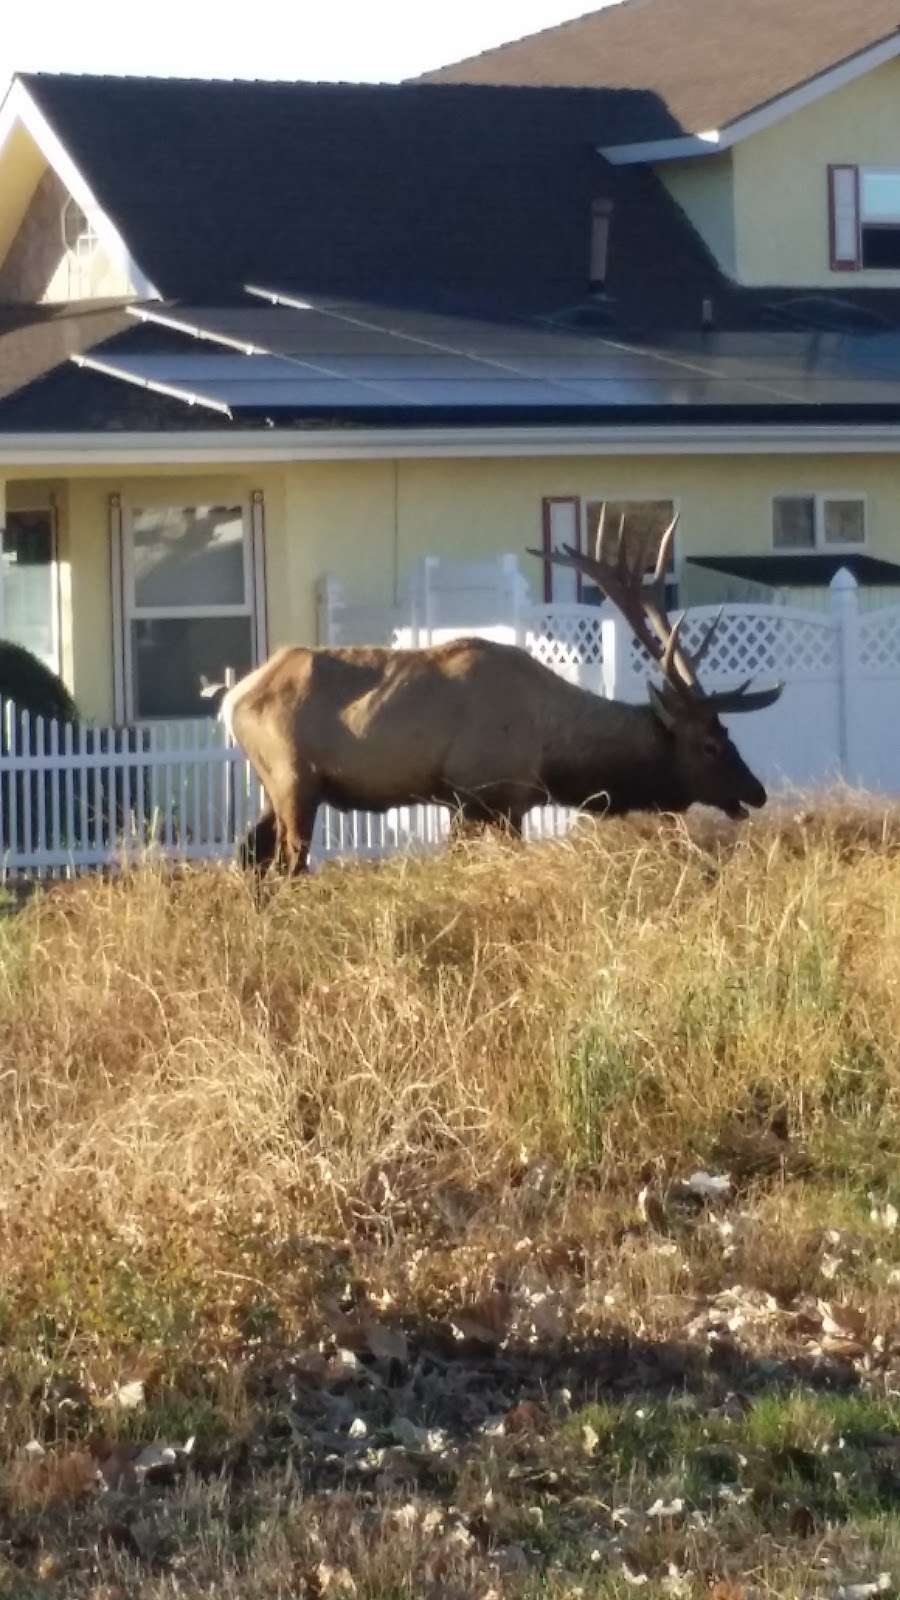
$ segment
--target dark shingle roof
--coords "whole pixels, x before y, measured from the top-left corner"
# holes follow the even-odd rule
[[[627,91],[513,91],[493,88],[221,82],[24,75],[23,81],[156,289],[166,297],[219,297],[252,280],[362,298],[429,298],[530,307],[563,303],[584,292],[588,268],[590,202],[603,178],[596,143],[670,123],[652,95]],[[683,219],[672,227],[691,233]]]
[[[899,0],[706,0],[624,0],[618,3],[426,74],[418,81],[518,85],[588,86],[649,91],[680,132],[698,132],[727,125],[739,117],[815,77],[896,32],[900,24]],[[610,144],[668,137],[661,116],[657,132],[633,132],[601,141]]]
[[[885,290],[843,291],[837,312],[829,309],[834,297],[820,294],[797,314],[769,308],[799,296],[775,289],[742,291],[723,275],[706,246],[654,172],[646,167],[612,167],[597,152],[594,143],[626,128],[631,135],[661,115],[657,97],[628,91],[520,89],[445,85],[373,86],[210,82],[25,75],[23,80],[124,237],[133,256],[165,299],[223,304],[250,281],[286,291],[489,316],[550,315],[562,325],[631,334],[700,326],[703,301],[712,301],[717,326],[732,328],[765,324],[845,326],[853,304],[893,325],[900,296]],[[613,201],[605,298],[588,298],[591,201],[602,197]]]

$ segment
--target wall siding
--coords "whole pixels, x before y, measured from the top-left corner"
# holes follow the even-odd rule
[[[663,163],[657,167],[657,174],[709,248],[722,270],[734,279],[737,274],[735,235],[733,156],[730,151],[717,156]]]

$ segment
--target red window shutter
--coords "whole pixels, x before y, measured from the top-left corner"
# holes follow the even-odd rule
[[[543,504],[543,548],[547,557],[552,549],[568,544],[582,551],[582,518],[580,497],[570,496],[544,497]],[[544,600],[548,603],[554,600],[581,600],[581,576],[573,571],[554,566],[548,558],[544,561]]]
[[[832,163],[828,168],[829,232],[830,266],[832,271],[856,271],[861,267],[860,187],[858,166]]]

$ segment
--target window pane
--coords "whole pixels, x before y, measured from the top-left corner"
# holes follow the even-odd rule
[[[861,544],[865,542],[865,509],[864,502],[860,500],[842,500],[834,499],[825,501],[824,514],[824,540],[826,544]]]
[[[606,501],[605,527],[614,529],[617,535],[621,524],[626,543],[646,539],[646,570],[649,575],[654,570],[661,540],[674,515],[674,503],[669,500],[648,501]],[[588,552],[594,554],[600,517],[604,502],[590,502],[587,508]],[[583,600],[589,604],[602,604],[605,597],[598,587],[586,583],[583,587]],[[676,589],[673,581],[667,588],[667,602],[674,606]],[[674,575],[674,548],[670,554],[668,571]]]
[[[863,171],[861,175],[861,189],[862,217],[864,221],[900,222],[900,171],[887,172]]]
[[[7,512],[6,527],[2,537],[2,571],[0,575],[0,599],[2,603],[0,634],[11,641],[24,646],[55,672],[59,667],[55,625],[55,585],[52,514],[49,510],[11,511]]]
[[[135,512],[132,524],[135,602],[136,608],[179,607],[194,609],[207,606],[244,604],[244,522],[241,507],[203,506],[184,508],[162,508]]]
[[[815,547],[815,502],[813,497],[777,497],[773,502],[773,542],[776,549],[811,549]]]
[[[251,667],[251,620],[247,617],[179,618],[132,621],[132,666],[134,677],[135,714],[138,718],[210,715],[210,703],[199,696],[203,676],[215,682],[223,681],[226,667],[233,667],[239,677]]]
[[[900,226],[866,225],[862,231],[862,263],[865,268],[876,269],[900,269]]]

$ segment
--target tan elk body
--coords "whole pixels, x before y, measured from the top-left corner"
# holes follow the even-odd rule
[[[719,719],[719,712],[754,709],[772,703],[780,688],[748,694],[747,685],[720,695],[704,695],[696,676],[696,663],[709,645],[712,628],[693,662],[679,643],[679,623],[670,624],[662,601],[664,574],[674,522],[661,546],[652,583],[644,582],[645,549],[627,550],[621,527],[614,560],[601,524],[595,559],[569,549],[551,558],[587,572],[614,601],[662,671],[662,687],[650,686],[650,703],[638,706],[607,700],[570,684],[519,648],[472,638],[417,650],[359,647],[282,649],[226,693],[221,714],[248,757],[269,801],[256,829],[251,852],[260,866],[277,855],[292,873],[304,869],[319,805],[378,812],[423,801],[451,806],[462,823],[490,822],[518,832],[527,809],[549,801],[613,815],[632,810],[684,811],[695,801],[717,806],[735,819],[766,802],[765,790],[745,765]]]

